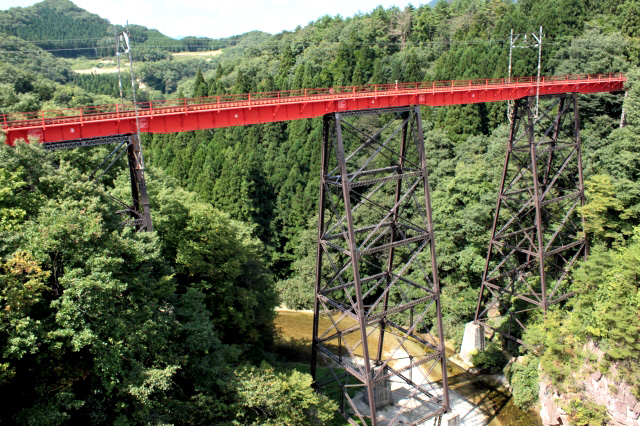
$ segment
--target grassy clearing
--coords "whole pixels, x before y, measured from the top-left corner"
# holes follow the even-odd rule
[[[72,70],[77,72],[80,70],[89,70],[95,68],[99,69],[104,68],[112,68],[117,64],[113,58],[92,59],[84,58],[74,58],[72,59],[64,59],[69,65]]]
[[[191,59],[195,58],[206,59],[210,59],[223,53],[221,49],[219,50],[208,51],[194,52],[180,52],[172,53],[173,59]]]
[[[108,74],[115,73],[119,72],[117,67],[112,67],[114,68],[101,68],[81,69],[75,70],[73,71],[79,74]]]

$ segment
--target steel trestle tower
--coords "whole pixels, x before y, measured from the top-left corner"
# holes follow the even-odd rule
[[[550,97],[550,103],[539,108],[539,116],[535,117],[536,99],[532,96],[516,101],[510,123],[509,138],[489,247],[474,321],[520,343],[525,321],[537,308],[545,312],[551,305],[559,303],[571,296],[567,284],[568,273],[578,259],[588,254],[583,220],[578,208],[584,204],[584,195],[577,97],[576,93]]]
[[[441,415],[449,409],[446,361],[431,209],[420,108],[416,106],[329,114],[324,117],[314,320],[312,372],[317,389],[339,395],[341,413],[354,425],[356,420],[373,424],[416,424]],[[401,407],[395,414],[384,415],[382,406],[392,404]],[[429,379],[429,373],[443,371],[441,384]]]
[[[81,139],[63,142],[47,143],[42,145],[45,150],[51,150],[69,149],[83,147],[91,147],[110,144],[117,144],[111,152],[91,174],[88,178],[92,179],[99,177],[112,167],[126,151],[130,177],[132,204],[127,203],[114,197],[110,197],[123,208],[115,214],[125,214],[130,217],[122,222],[124,226],[131,226],[140,231],[153,231],[153,227],[145,178],[142,148],[138,134],[124,134],[115,136],[87,139]]]

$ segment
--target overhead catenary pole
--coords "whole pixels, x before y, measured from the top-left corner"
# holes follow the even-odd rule
[[[542,41],[543,37],[542,26],[539,26],[539,34],[533,33],[528,33],[514,34],[514,30],[512,28],[510,34],[509,52],[508,75],[508,82],[511,83],[512,74],[513,50],[519,48],[538,48],[538,53],[536,85],[536,104],[534,114],[536,120],[539,116],[539,102],[541,78],[541,63]],[[513,109],[514,101],[508,101],[507,116],[510,122],[512,121]]]
[[[510,45],[509,54],[508,75],[508,80],[509,84],[511,82],[512,70],[512,57],[514,38],[514,33],[513,29],[511,29],[510,36]]]
[[[511,83],[512,69],[512,58],[514,39],[514,32],[511,28],[510,37],[509,52],[508,75],[508,83]],[[514,101],[508,99],[507,104],[507,117],[510,123],[512,122],[513,110],[514,105]]]
[[[121,74],[120,55],[121,55],[120,48],[120,35],[116,33],[116,29],[115,24],[113,28],[114,32],[114,35],[116,43],[116,55],[118,71],[118,81],[119,89],[121,104],[124,108],[124,100],[122,80]]]
[[[537,38],[538,52],[537,78],[536,97],[536,101],[535,118],[538,119],[539,115],[539,98],[540,90],[541,68],[541,62],[542,40],[542,26],[540,26],[539,33],[539,37]]]
[[[133,59],[131,45],[128,31],[123,31],[118,38],[123,40],[125,49],[124,53],[129,55],[129,59],[132,93],[135,115],[135,123],[136,133],[130,137],[129,152],[128,156],[130,169],[130,175],[132,188],[133,204],[134,209],[141,218],[142,222],[139,228],[151,232],[153,228],[147,191],[144,175],[144,162],[142,153],[139,116],[136,94],[135,76],[133,66]]]
[[[133,59],[131,46],[129,37],[128,28],[128,21],[127,23],[127,31],[123,32],[122,36],[126,44],[126,49],[125,53],[128,53],[129,58],[130,72],[132,91],[132,97],[134,105],[135,116],[136,120],[136,129],[139,140],[140,138],[139,113],[137,102],[135,82],[135,78],[133,66]]]

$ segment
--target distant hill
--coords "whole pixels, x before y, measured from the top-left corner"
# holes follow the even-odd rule
[[[49,50],[56,56],[71,58],[80,56],[93,57],[109,56],[113,54],[114,46],[114,24],[118,33],[122,30],[122,26],[111,23],[106,19],[82,9],[69,0],[46,0],[28,7],[16,7],[0,12],[0,32],[32,42],[42,49]],[[255,39],[257,33],[261,39],[271,36],[267,33],[255,32],[222,39],[214,39],[203,37],[185,37],[178,40],[167,36],[157,30],[138,25],[129,25],[132,40],[138,48],[145,47],[152,47],[157,59],[164,58],[163,53],[184,51],[215,50],[242,42],[246,38]]]
[[[28,41],[36,41],[38,46],[47,50],[56,49],[85,48],[84,52],[61,50],[55,53],[59,56],[73,57],[79,54],[92,54],[90,49],[105,45],[110,34],[113,41],[113,29],[109,21],[78,7],[69,0],[46,0],[29,7],[16,7],[0,12],[0,31]],[[82,40],[62,43],[58,40],[70,40],[68,39]],[[48,42],[38,42],[42,40],[53,40]]]

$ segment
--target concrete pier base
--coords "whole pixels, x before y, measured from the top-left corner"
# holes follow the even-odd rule
[[[391,391],[391,383],[388,378],[383,380],[375,383],[374,390],[375,408],[378,409],[394,403],[393,398]],[[363,395],[364,402],[369,406],[368,393],[365,391]],[[373,378],[377,374],[379,369],[373,367],[372,372]]]
[[[441,426],[460,426],[461,424],[460,416],[458,413],[450,412],[443,415],[442,419]]]
[[[461,359],[466,362],[472,364],[471,356],[474,354],[485,349],[485,339],[484,328],[480,325],[470,322],[465,325],[465,329],[460,354]]]

